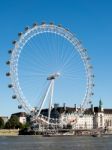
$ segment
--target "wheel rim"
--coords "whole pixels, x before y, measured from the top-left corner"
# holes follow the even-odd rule
[[[32,28],[27,30],[19,39],[15,44],[13,50],[11,57],[10,70],[11,74],[11,78],[14,92],[16,95],[19,102],[28,113],[30,113],[33,108],[27,101],[20,86],[18,74],[18,64],[20,57],[21,54],[24,47],[30,40],[31,39],[36,36],[39,35],[46,33],[56,34],[57,35],[65,39],[76,49],[79,54],[82,61],[83,62],[86,74],[86,90],[85,95],[82,102],[81,107],[85,109],[90,101],[91,101],[91,96],[93,95],[92,91],[93,87],[93,77],[92,66],[90,65],[90,61],[86,51],[83,47],[79,40],[71,33],[65,29],[64,28],[53,25],[47,25],[43,24],[45,25],[36,26]]]

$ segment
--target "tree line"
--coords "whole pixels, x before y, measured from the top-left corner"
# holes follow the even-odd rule
[[[9,120],[5,123],[2,117],[0,117],[0,129],[19,129],[17,128],[22,129],[30,127],[29,126],[29,124],[27,123],[23,124],[19,122],[19,120],[17,116],[11,116]]]

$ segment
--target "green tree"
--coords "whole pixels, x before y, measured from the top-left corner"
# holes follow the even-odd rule
[[[11,116],[10,120],[9,121],[11,125],[11,129],[15,129],[19,128],[20,124],[19,120],[17,116]]]
[[[5,125],[5,129],[19,129],[17,128],[21,129],[28,128],[30,126],[29,123],[25,123],[25,124],[20,123],[18,117],[16,116],[11,116],[7,123]]]
[[[17,129],[22,127],[22,125],[19,121],[18,117],[16,116],[11,116],[7,123],[5,124],[5,128],[8,129]]]
[[[2,117],[0,117],[0,129],[4,128],[4,121]]]
[[[6,121],[5,128],[6,129],[16,129],[21,128],[19,129],[23,128],[23,127],[22,123],[18,122],[14,121],[16,120],[10,119],[7,123]]]
[[[30,127],[30,125],[27,121],[26,123],[22,125],[21,129],[28,128]]]
[[[11,129],[11,125],[10,121],[7,121],[4,128],[7,129]]]

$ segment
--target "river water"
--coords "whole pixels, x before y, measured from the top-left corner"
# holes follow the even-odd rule
[[[14,137],[16,136],[10,137],[4,136],[0,136],[0,150],[112,150],[112,136],[98,137],[92,137],[76,136],[55,137],[47,137],[29,136],[20,136]]]

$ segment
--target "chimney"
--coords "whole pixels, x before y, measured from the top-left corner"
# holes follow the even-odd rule
[[[75,112],[77,109],[77,107],[75,103],[74,106]]]
[[[63,107],[65,111],[66,109],[66,103],[63,103]]]
[[[102,111],[103,111],[103,104],[101,98],[99,101],[99,110]]]
[[[59,106],[59,104],[57,103],[54,104],[54,109],[57,109]]]
[[[94,112],[94,108],[92,103],[91,106],[91,111]]]

